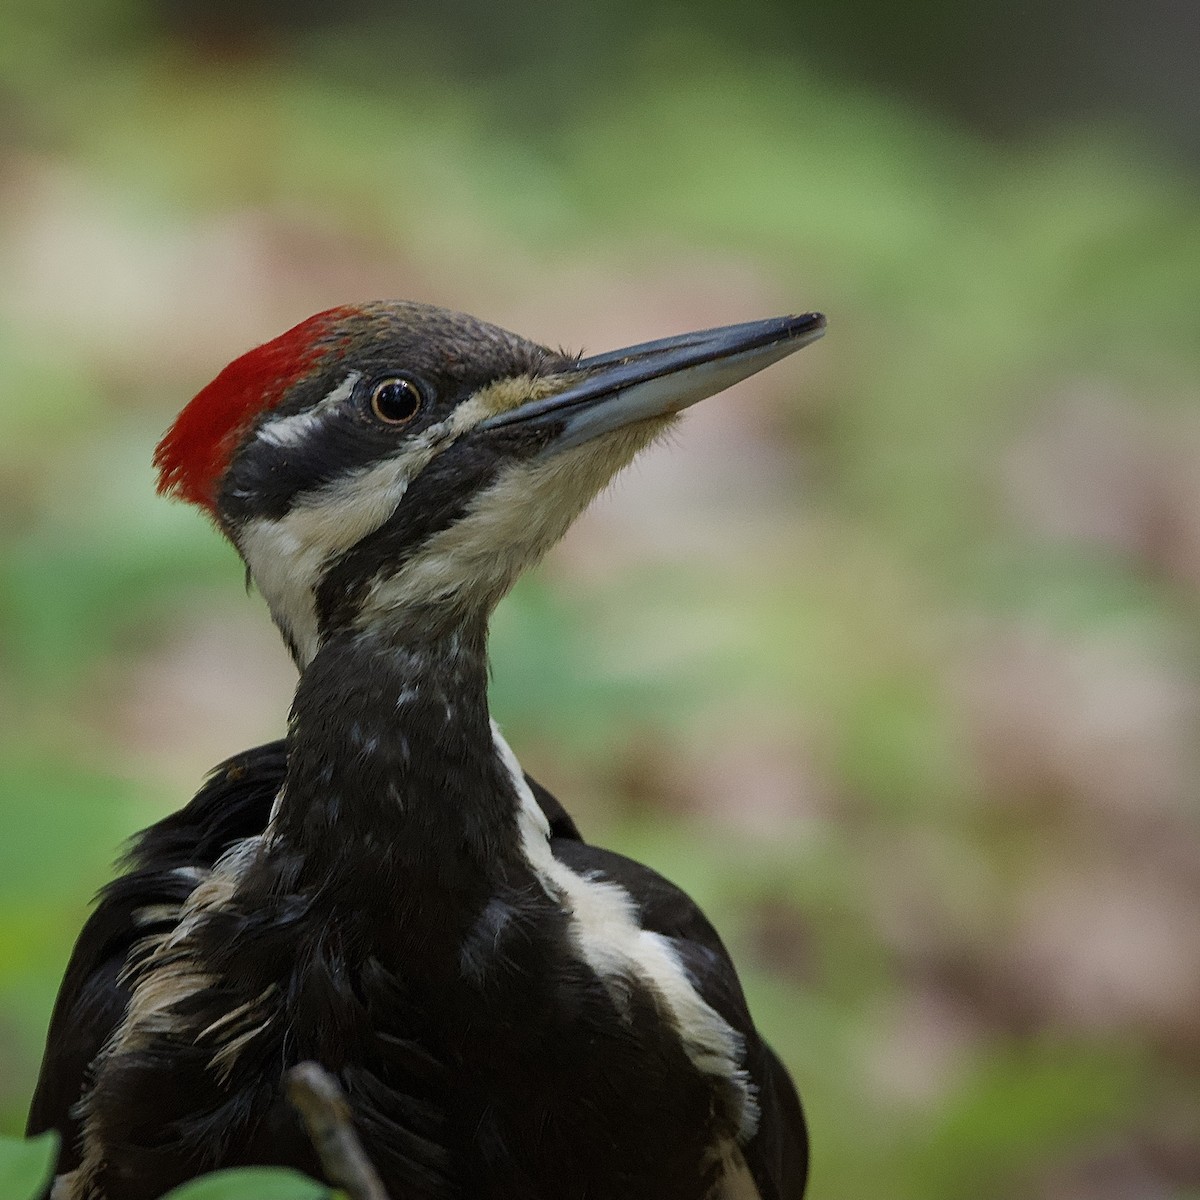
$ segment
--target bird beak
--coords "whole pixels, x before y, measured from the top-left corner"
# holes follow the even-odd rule
[[[711,329],[648,342],[580,360],[566,389],[490,417],[478,427],[487,430],[520,423],[556,430],[545,451],[564,450],[640,420],[671,415],[742,380],[821,337],[827,324],[822,313],[807,313]]]

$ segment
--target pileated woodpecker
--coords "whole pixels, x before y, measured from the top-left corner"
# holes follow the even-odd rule
[[[301,670],[286,738],[223,763],[188,806],[139,835],[122,876],[108,886],[80,936],[58,997],[28,1128],[64,1135],[53,1200],[151,1200],[186,1178],[223,1166],[281,1163],[320,1175],[321,1167],[283,1092],[283,1074],[302,1059],[322,1064],[344,1088],[361,1141],[395,1200],[798,1200],[806,1187],[807,1139],[799,1101],[786,1072],[755,1030],[733,966],[715,931],[688,897],[649,868],[584,842],[560,804],[523,772],[488,714],[488,616],[519,574],[540,557],[611,477],[690,405],[817,339],[825,322],[813,313],[674,337],[588,358],[569,357],[464,315],[412,303],[378,302],[323,312],[233,362],[185,408],[156,450],[161,490],[200,505],[236,546]]]

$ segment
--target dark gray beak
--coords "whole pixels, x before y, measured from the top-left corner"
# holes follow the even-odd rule
[[[581,377],[560,392],[488,418],[479,428],[488,429],[525,422],[558,430],[545,449],[551,451],[571,448],[599,435],[643,419],[675,413],[742,380],[823,336],[826,322],[822,313],[808,313],[706,330],[653,341],[580,360],[577,369]]]

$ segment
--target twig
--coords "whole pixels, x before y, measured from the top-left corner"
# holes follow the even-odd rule
[[[331,1074],[314,1061],[299,1063],[286,1074],[287,1097],[301,1117],[326,1175],[333,1184],[346,1192],[350,1200],[389,1200],[378,1174],[367,1156],[353,1127],[350,1107],[340,1087]]]

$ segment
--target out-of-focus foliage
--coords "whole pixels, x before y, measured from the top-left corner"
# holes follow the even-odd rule
[[[189,1182],[171,1191],[163,1200],[345,1200],[344,1193],[330,1189],[297,1172],[276,1168],[255,1167],[220,1171]],[[48,1132],[32,1139],[26,1140],[0,1135],[0,1194],[7,1200],[39,1200],[50,1180],[58,1152],[59,1138],[55,1132]]]
[[[36,1200],[50,1181],[59,1146],[59,1139],[57,1133],[49,1132],[28,1141],[0,1135],[0,1194],[13,1200]]]
[[[297,1172],[274,1168],[245,1168],[216,1172],[173,1189],[163,1200],[345,1200],[344,1192],[334,1192]]]
[[[646,456],[497,613],[494,706],[525,764],[563,797],[590,835],[653,863],[701,899],[742,964],[754,1012],[798,1078],[813,1128],[814,1193],[825,1200],[1197,1196],[1200,1184],[1200,769],[1194,744],[1200,704],[1200,409],[1200,206],[1193,177],[1103,130],[1084,126],[1001,147],[778,54],[658,20],[604,71],[601,37],[546,55],[544,111],[535,122],[536,53],[502,79],[441,61],[428,28],[370,39],[370,21],[272,33],[269,4],[255,37],[231,20],[188,25],[173,7],[18,2],[0,17],[0,1119],[14,1133],[22,1124],[54,991],[73,938],[125,835],[184,801],[218,758],[282,731],[292,676],[258,601],[241,596],[238,561],[196,514],[154,499],[149,453],[174,411],[233,355],[323,306],[401,294],[466,309],[544,340],[601,349],[672,332],[816,306],[831,317],[826,341],[687,417],[673,443]]]

